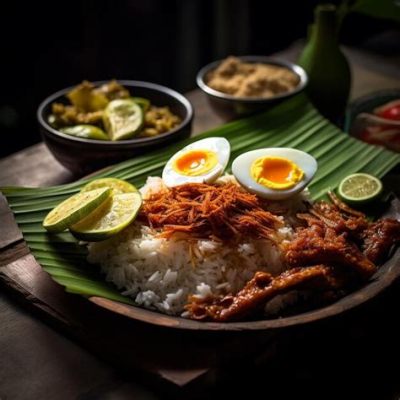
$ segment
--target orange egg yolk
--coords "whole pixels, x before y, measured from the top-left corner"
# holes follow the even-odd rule
[[[218,163],[218,161],[216,153],[208,150],[196,149],[184,153],[175,159],[173,164],[173,168],[177,173],[188,176],[196,176],[203,175],[211,171]]]
[[[274,157],[268,156],[266,157],[260,157],[253,162],[251,166],[251,176],[256,182],[268,188],[281,190],[291,188],[303,179],[304,173],[299,166],[290,160],[283,157]]]

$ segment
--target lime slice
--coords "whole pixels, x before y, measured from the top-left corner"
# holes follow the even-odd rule
[[[151,105],[149,100],[145,98],[139,97],[131,97],[131,99],[141,107],[143,111],[143,113],[145,113],[149,110],[150,106]]]
[[[103,122],[110,139],[114,141],[132,138],[133,137],[140,132],[143,124],[143,112],[141,107],[132,99],[118,99],[110,102],[106,108],[103,115]]]
[[[87,125],[83,124],[74,126],[61,128],[60,131],[66,134],[73,136],[84,138],[100,140],[109,140],[109,138],[105,132],[101,129],[93,125]]]
[[[88,215],[103,203],[110,196],[112,192],[110,188],[101,188],[83,193],[81,192],[65,200],[48,213],[43,222],[43,227],[48,231],[56,233],[64,231],[67,228],[76,223]]]
[[[364,203],[372,200],[376,198],[381,193],[382,189],[382,182],[377,178],[371,175],[364,173],[357,173],[348,176],[342,180],[339,186],[338,191],[339,196],[344,200],[351,203]]]
[[[104,240],[116,234],[128,226],[135,218],[142,204],[140,193],[136,192],[130,193],[117,194],[113,196],[99,208],[94,211],[85,218],[69,228],[71,232],[77,239],[88,241],[99,241]]]
[[[82,188],[81,192],[85,192],[96,189],[101,188],[107,187],[111,188],[114,195],[116,194],[127,193],[138,192],[137,188],[133,185],[126,181],[115,178],[103,178],[101,179],[97,179],[92,181],[86,185]]]

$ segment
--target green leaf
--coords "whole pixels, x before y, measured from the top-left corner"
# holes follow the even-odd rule
[[[205,137],[220,136],[227,138],[230,142],[232,151],[231,160],[243,152],[258,148],[283,146],[296,148],[309,152],[317,159],[319,166],[317,173],[309,188],[314,199],[324,197],[328,189],[335,188],[343,177],[356,172],[366,172],[381,177],[400,162],[400,155],[359,141],[349,136],[330,123],[319,114],[303,95],[299,95],[263,113],[218,127],[200,135],[121,163],[97,175],[99,178],[108,176],[125,179],[139,187],[144,184],[148,176],[159,176],[167,160],[177,151],[187,144]],[[96,266],[86,263],[87,249],[81,245],[67,232],[56,235],[49,234],[42,228],[42,221],[49,209],[80,190],[90,180],[86,179],[69,184],[47,188],[4,188],[0,189],[7,198],[26,241],[37,260],[50,275],[70,293],[76,293],[87,297],[98,296],[132,304],[132,300],[121,295],[115,286],[106,282]]]
[[[392,20],[400,22],[400,3],[395,0],[357,0],[354,5],[350,7],[350,11],[356,12],[368,15],[373,17]]]

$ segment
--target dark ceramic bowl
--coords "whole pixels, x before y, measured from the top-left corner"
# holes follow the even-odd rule
[[[390,150],[400,153],[400,120],[388,119],[375,114],[374,110],[388,103],[395,101],[400,101],[400,89],[388,89],[371,93],[361,97],[352,102],[347,109],[344,126],[344,130],[354,137],[372,144],[381,145]]]
[[[281,59],[262,56],[239,56],[240,60],[252,63],[261,63],[274,65],[287,68],[299,77],[299,83],[293,90],[273,96],[269,98],[245,97],[238,97],[218,91],[208,86],[206,82],[208,75],[212,70],[216,69],[223,60],[219,60],[211,63],[205,66],[198,72],[196,80],[198,86],[207,96],[211,104],[217,113],[227,118],[232,118],[261,111],[271,107],[286,99],[287,99],[302,91],[306,87],[308,80],[307,74],[302,67],[293,63]]]
[[[117,81],[127,88],[133,96],[148,98],[155,106],[168,106],[172,112],[179,116],[182,120],[181,124],[172,130],[154,137],[144,138],[136,138],[118,141],[108,141],[96,140],[74,137],[63,133],[51,127],[47,121],[51,111],[51,104],[55,102],[67,103],[66,94],[73,88],[70,87],[57,92],[44,100],[40,105],[37,112],[40,130],[45,143],[56,159],[65,167],[78,174],[84,174],[114,163],[128,159],[167,144],[190,136],[193,116],[193,107],[184,96],[173,90],[163,86],[147,82],[124,80]],[[107,81],[93,82],[97,86]]]
[[[400,88],[395,89],[387,89],[374,92],[363,96],[355,100],[347,107],[344,125],[345,132],[352,133],[354,123],[358,115],[365,113],[372,114],[374,109],[394,100],[400,99]]]

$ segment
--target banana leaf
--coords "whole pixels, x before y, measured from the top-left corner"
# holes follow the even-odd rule
[[[383,176],[400,162],[400,155],[381,148],[367,144],[350,137],[321,116],[303,95],[299,95],[263,113],[226,124],[189,139],[118,164],[100,173],[95,177],[115,177],[127,180],[139,187],[145,183],[147,177],[160,175],[167,160],[177,151],[185,145],[201,138],[221,135],[230,141],[232,149],[231,160],[243,152],[264,147],[293,147],[310,153],[317,159],[319,166],[318,172],[309,187],[313,199],[321,199],[329,189],[334,189],[343,178],[349,174],[362,171],[379,177]],[[59,186],[43,188],[27,188],[5,187],[0,189],[6,197],[18,224],[31,251],[44,270],[48,272],[56,282],[64,286],[66,291],[86,296],[98,296],[127,303],[133,303],[130,299],[121,295],[115,286],[105,281],[98,271],[97,267],[86,263],[86,249],[82,246],[68,233],[53,235],[47,233],[42,226],[42,220],[49,211],[60,202],[78,191],[90,179],[84,179],[76,182]]]

